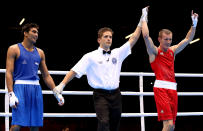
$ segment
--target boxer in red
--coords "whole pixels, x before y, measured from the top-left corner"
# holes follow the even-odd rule
[[[172,40],[172,33],[170,30],[166,29],[162,29],[159,33],[158,40],[160,44],[158,47],[155,46],[150,36],[149,35],[149,31],[147,23],[148,9],[150,7],[147,7],[142,10],[143,16],[142,21],[142,32],[145,43],[149,57],[150,64],[152,69],[155,74],[156,78],[154,85],[153,92],[154,90],[154,96],[156,104],[158,115],[158,119],[159,121],[163,121],[163,127],[162,131],[174,131],[177,112],[178,99],[176,87],[177,86],[175,78],[174,67],[174,60],[176,55],[180,52],[193,40],[196,30],[196,28],[198,20],[198,14],[192,12],[191,15],[192,21],[192,25],[189,30],[186,36],[182,41],[175,45],[171,46]]]

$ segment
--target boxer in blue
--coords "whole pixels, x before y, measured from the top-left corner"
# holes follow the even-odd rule
[[[55,84],[53,80],[48,71],[45,61],[45,56],[44,51],[34,46],[38,38],[38,32],[39,26],[34,23],[29,23],[24,25],[22,29],[24,36],[23,42],[17,44],[11,45],[8,49],[7,53],[6,66],[6,82],[8,90],[9,97],[10,107],[12,107],[12,118],[11,127],[10,131],[19,131],[21,127],[30,127],[30,131],[38,131],[39,127],[43,126],[43,102],[42,91],[41,87],[39,83],[38,69],[40,70],[44,81],[47,86],[52,90],[53,90],[54,94],[58,101],[60,106],[64,104],[64,99],[61,94],[54,92]]]

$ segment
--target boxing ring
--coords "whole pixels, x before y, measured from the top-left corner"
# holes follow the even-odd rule
[[[121,92],[122,95],[137,96],[139,96],[140,106],[140,112],[138,113],[122,113],[122,117],[140,117],[141,121],[140,123],[141,125],[141,131],[145,131],[145,117],[152,117],[157,116],[157,113],[145,113],[144,110],[144,96],[152,96],[154,95],[153,92],[145,92],[143,91],[144,87],[143,88],[144,79],[142,78],[150,76],[154,76],[154,73],[134,72],[121,72],[121,76],[128,76],[135,77],[139,77],[139,92]],[[5,95],[5,112],[0,112],[0,117],[5,117],[5,131],[9,131],[9,117],[13,116],[11,112],[9,112],[9,98],[7,94],[7,88],[5,83],[5,89],[0,89],[0,93],[4,93]],[[44,113],[44,117],[96,117],[96,114],[94,113]],[[93,92],[91,91],[63,91],[63,95],[93,95]],[[179,112],[178,111],[177,116],[203,116],[203,112]],[[178,92],[178,96],[203,96],[203,92]],[[178,77],[203,77],[203,74],[176,73],[175,76]],[[69,71],[50,71],[48,72],[52,75],[64,75]],[[42,90],[43,94],[53,94],[52,91],[48,90]],[[0,73],[4,73],[7,71],[4,69],[0,69]]]

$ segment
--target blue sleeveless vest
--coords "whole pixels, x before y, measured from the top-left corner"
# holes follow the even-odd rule
[[[38,72],[39,66],[41,59],[39,54],[35,46],[34,49],[32,52],[27,51],[23,46],[22,43],[18,43],[18,46],[20,50],[20,55],[18,59],[17,58],[14,64],[14,71],[13,78],[14,82],[16,80],[39,80]]]

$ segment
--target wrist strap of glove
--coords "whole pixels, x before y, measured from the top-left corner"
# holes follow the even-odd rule
[[[12,91],[10,92],[8,92],[9,98],[15,96],[14,92]]]
[[[61,82],[60,85],[62,88],[63,90],[65,86],[65,84]]]
[[[196,27],[197,25],[197,20],[198,22],[197,17],[194,17],[193,15],[191,16],[192,20],[193,24],[192,22],[192,27]]]

